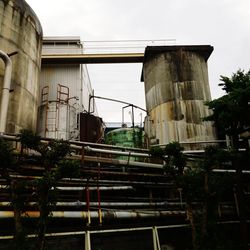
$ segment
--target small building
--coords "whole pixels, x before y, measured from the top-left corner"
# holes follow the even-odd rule
[[[70,140],[78,140],[80,132],[79,115],[82,112],[88,111],[89,107],[89,96],[93,94],[87,66],[83,64],[64,64],[63,62],[59,64],[52,64],[42,63],[40,81],[40,88],[39,92],[40,96],[39,102],[38,123],[37,133],[41,136],[51,138]],[[84,48],[79,37],[43,37],[42,55],[48,55],[71,54],[69,55],[81,54],[84,52]],[[96,108],[95,109],[95,114],[97,113]]]

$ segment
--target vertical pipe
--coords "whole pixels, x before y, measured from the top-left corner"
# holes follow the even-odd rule
[[[86,231],[85,234],[85,250],[91,250],[91,244],[90,235],[90,231]]]
[[[153,241],[153,250],[161,250],[160,242],[159,240],[158,231],[156,227],[154,226],[152,227]]]
[[[0,134],[1,134],[5,133],[6,129],[7,118],[7,114],[9,101],[9,94],[11,81],[12,65],[11,61],[8,55],[4,52],[0,50],[0,56],[3,60],[5,64],[5,70],[3,84],[1,101],[0,120]]]
[[[98,211],[99,223],[101,226],[102,222],[102,216],[101,203],[100,190],[99,186],[100,174],[100,163],[98,163],[98,180],[97,187],[98,203]]]
[[[99,184],[97,187],[98,202],[98,211],[99,223],[101,226],[102,222],[102,215],[101,204],[100,193]]]
[[[132,109],[132,126],[134,129],[135,124],[134,123],[134,105],[131,105]]]
[[[124,124],[124,107],[122,107],[122,127]]]
[[[90,210],[90,195],[88,185],[86,188],[86,207],[88,218],[88,225],[92,224],[91,223]]]

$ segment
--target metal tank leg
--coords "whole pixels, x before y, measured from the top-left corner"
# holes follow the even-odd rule
[[[90,235],[90,231],[86,231],[85,234],[85,250],[91,250],[91,242]]]
[[[152,249],[157,250],[161,250],[160,242],[159,239],[158,232],[156,227],[152,227],[153,240],[153,244],[154,248]]]

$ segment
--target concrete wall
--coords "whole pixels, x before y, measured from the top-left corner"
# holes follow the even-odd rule
[[[145,54],[145,59],[143,67],[143,76],[145,85],[146,105],[150,115],[146,118],[145,130],[150,139],[151,144],[164,144],[173,141],[191,141],[210,140],[215,138],[215,133],[214,128],[210,122],[203,122],[202,118],[209,115],[209,111],[203,102],[211,100],[208,78],[207,60],[212,51],[212,46],[164,46],[162,47],[147,47]]]
[[[11,57],[13,65],[11,87],[14,91],[10,95],[10,99],[7,120],[6,132],[12,133],[19,132],[20,129],[25,128],[36,130],[37,110],[38,103],[39,81],[41,54],[42,29],[39,21],[35,14],[25,1],[17,0],[13,1],[7,0],[0,0],[0,49],[6,53],[18,52],[18,54]],[[0,99],[1,97],[1,90],[3,82],[4,64],[1,59],[0,64]]]

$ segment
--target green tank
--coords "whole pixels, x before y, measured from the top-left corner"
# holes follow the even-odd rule
[[[113,130],[107,133],[105,137],[105,143],[107,144],[121,146],[125,147],[142,148],[143,142],[143,132],[141,128],[135,127],[137,128],[121,128]]]

